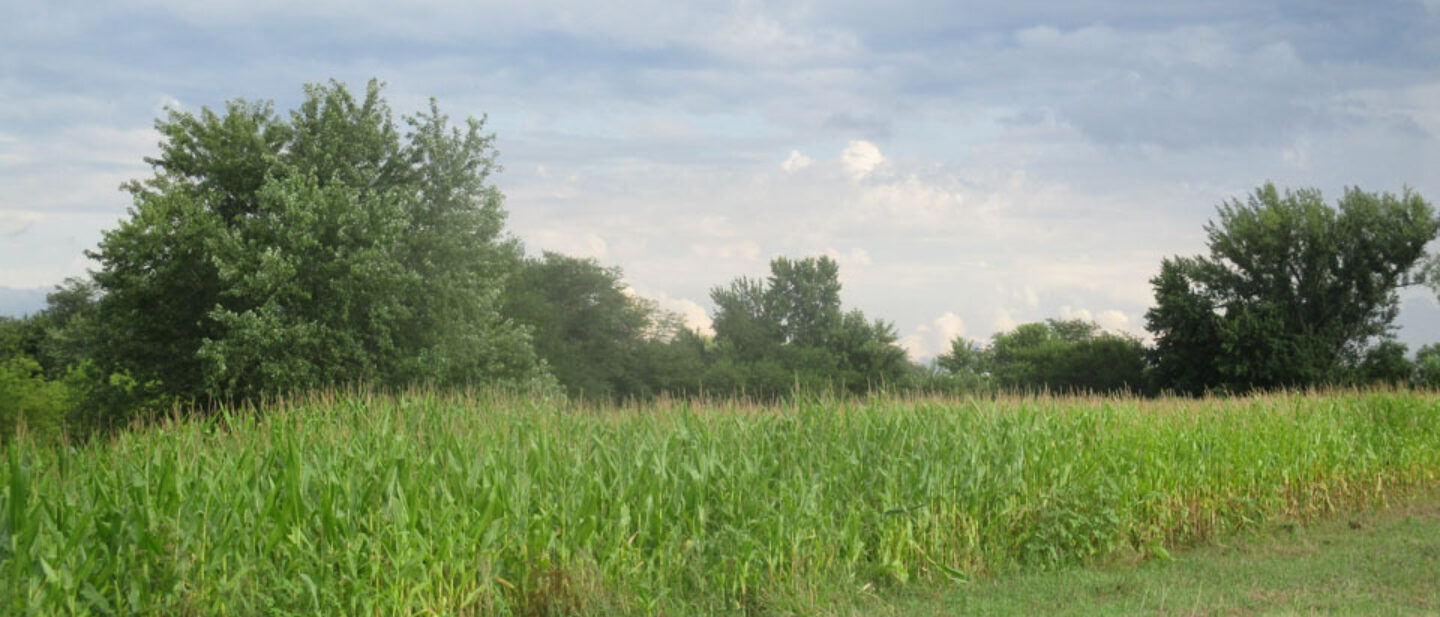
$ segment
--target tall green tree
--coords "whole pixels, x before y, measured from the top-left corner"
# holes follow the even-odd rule
[[[816,388],[840,386],[854,392],[903,383],[912,372],[903,350],[896,345],[898,337],[891,323],[869,320],[858,309],[846,313],[841,306],[838,264],[827,256],[794,260],[780,256],[771,262],[771,274],[763,281],[743,277],[712,290],[711,297],[717,308],[713,320],[716,336],[716,355],[706,374],[706,383],[713,389],[733,389],[764,396],[783,395],[798,385]]]
[[[1219,366],[1222,351],[1219,333],[1222,317],[1212,298],[1189,275],[1197,269],[1194,258],[1176,257],[1163,259],[1159,274],[1150,281],[1155,291],[1156,305],[1146,313],[1147,329],[1158,335],[1150,352],[1152,371],[1150,382],[1158,389],[1197,395],[1222,383]]]
[[[828,257],[794,260],[781,256],[771,261],[771,271],[764,297],[765,311],[772,321],[780,342],[800,346],[817,347],[826,345],[842,321],[838,264]]]
[[[769,292],[766,282],[746,277],[739,277],[723,287],[716,287],[711,290],[710,297],[716,308],[712,321],[718,340],[738,359],[751,362],[758,361],[775,355],[784,338],[773,312],[773,304],[769,299]]]
[[[503,313],[530,328],[536,351],[568,393],[588,399],[619,398],[648,395],[662,387],[660,375],[651,372],[663,370],[651,357],[665,352],[667,342],[681,329],[678,323],[651,302],[630,293],[618,268],[607,268],[590,259],[581,259],[546,251],[541,258],[526,258],[509,281]]]
[[[1408,385],[1412,380],[1416,371],[1416,365],[1407,358],[1408,346],[1395,340],[1383,340],[1366,349],[1358,365],[1354,370],[1354,382],[1364,385]]]
[[[975,362],[989,372],[996,386],[1009,389],[1032,391],[1112,393],[1137,393],[1144,387],[1146,363],[1143,344],[1133,336],[1102,331],[1095,323],[1082,320],[1053,320],[1023,324],[1010,331],[996,334],[981,358],[969,358],[952,355],[942,358],[943,365],[962,367]],[[957,342],[951,347],[968,354],[969,345]]]
[[[950,349],[936,358],[937,365],[948,373],[956,375],[970,375],[979,376],[987,370],[985,364],[985,348],[978,343],[962,336],[954,339],[950,342]]]
[[[499,314],[505,271],[517,248],[503,233],[502,196],[488,179],[497,168],[492,141],[479,118],[454,127],[435,105],[397,126],[375,80],[358,99],[341,83],[307,86],[302,104],[283,118],[268,104],[232,100],[220,114],[207,108],[195,114],[173,110],[155,124],[163,138],[151,178],[126,185],[134,199],[129,218],[107,233],[92,255],[102,266],[93,276],[100,293],[94,320],[107,335],[92,353],[99,365],[163,383],[164,391],[180,397],[237,397],[352,382],[398,385],[421,382],[464,383],[497,380],[524,382],[544,378],[524,330]]]
[[[1280,191],[1268,183],[1243,202],[1234,199],[1218,207],[1218,219],[1207,224],[1209,255],[1165,260],[1160,275],[1150,281],[1156,292],[1156,305],[1147,315],[1147,327],[1156,338],[1155,365],[1162,387],[1193,393],[1220,387],[1236,390],[1309,385],[1342,380],[1348,367],[1357,363],[1367,341],[1386,336],[1397,311],[1396,291],[1440,228],[1432,207],[1417,194],[1369,193],[1350,188],[1332,208],[1317,190]]]
[[[1414,363],[1416,368],[1411,382],[1418,387],[1440,389],[1440,343],[1433,343],[1423,346],[1417,351]]]

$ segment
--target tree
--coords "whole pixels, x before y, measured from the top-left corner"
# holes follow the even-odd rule
[[[1142,343],[1132,336],[1105,332],[1092,322],[1080,320],[1053,320],[1023,324],[1010,331],[996,334],[981,362],[1001,387],[1020,390],[1037,391],[1112,393],[1138,392],[1144,383],[1145,355]],[[957,358],[945,358],[948,363],[957,364]]]
[[[708,389],[739,389],[762,396],[776,396],[791,391],[797,383],[814,389],[840,386],[857,393],[886,384],[902,383],[911,372],[903,350],[895,344],[898,338],[891,323],[868,320],[861,311],[843,312],[841,305],[837,263],[827,257],[793,260],[780,256],[771,262],[771,275],[764,281],[740,277],[727,286],[712,288],[711,297],[717,308],[713,319],[718,357],[707,370],[705,384]]]
[[[978,343],[963,337],[954,338],[950,343],[950,350],[936,358],[937,365],[951,374],[958,375],[972,375],[979,376],[985,372],[985,348]]]
[[[1193,393],[1220,387],[1236,390],[1309,385],[1339,381],[1361,355],[1365,341],[1386,336],[1397,310],[1396,290],[1440,228],[1430,205],[1413,192],[1372,194],[1349,188],[1333,209],[1316,190],[1279,191],[1267,183],[1242,203],[1235,199],[1218,207],[1218,220],[1207,224],[1209,256],[1167,259],[1152,282],[1157,304],[1147,315],[1147,327],[1156,338],[1155,366],[1162,387]]]
[[[838,278],[838,264],[828,257],[792,260],[782,256],[771,261],[771,272],[764,298],[765,313],[771,318],[781,343],[810,347],[823,347],[842,320],[839,292],[841,287]]]
[[[623,282],[620,269],[603,267],[593,260],[574,258],[548,251],[539,259],[524,259],[507,286],[503,314],[530,328],[535,349],[567,392],[590,399],[649,395],[657,386],[650,371],[661,369],[648,356],[662,353],[666,342],[681,329],[681,325],[650,302],[631,293]]]
[[[1435,389],[1440,389],[1440,343],[1433,343],[1421,347],[1416,354],[1415,363],[1415,372],[1413,378],[1413,382],[1416,386]]]
[[[69,392],[61,382],[45,380],[40,364],[30,356],[17,355],[7,358],[0,358],[0,443],[4,443],[14,436],[22,423],[31,434],[43,438],[53,438],[61,434],[69,403]]]
[[[910,369],[905,351],[897,345],[898,335],[893,324],[879,319],[869,321],[860,310],[852,310],[845,313],[826,340],[828,348],[839,358],[837,375],[839,383],[847,386],[853,391],[866,391],[885,386],[901,386]]]
[[[1163,259],[1160,274],[1150,281],[1155,290],[1157,305],[1146,313],[1147,329],[1157,334],[1154,347],[1150,352],[1153,382],[1158,388],[1185,394],[1198,395],[1221,383],[1219,364],[1221,353],[1219,332],[1220,315],[1212,300],[1195,284],[1190,275],[1197,267],[1193,258],[1178,257]]]
[[[1415,375],[1416,365],[1407,358],[1408,346],[1395,340],[1381,340],[1366,350],[1360,363],[1355,369],[1355,382],[1366,385],[1376,384],[1395,385],[1408,384]]]
[[[962,336],[951,340],[949,350],[937,357],[934,364],[927,367],[916,367],[916,383],[926,391],[954,394],[974,393],[994,385],[989,372],[985,346]]]
[[[497,169],[491,135],[483,133],[483,120],[469,119],[463,127],[451,127],[432,101],[428,112],[406,118],[403,138],[374,80],[359,100],[341,83],[306,86],[304,102],[284,119],[268,104],[231,101],[222,114],[203,108],[198,115],[173,110],[155,125],[163,137],[158,157],[148,158],[155,176],[126,185],[134,200],[130,218],[108,232],[92,255],[102,266],[93,276],[100,295],[94,318],[106,336],[91,353],[106,370],[123,370],[141,381],[159,380],[167,393],[182,397],[241,397],[341,383],[362,382],[393,386],[415,383],[530,382],[543,376],[524,330],[499,314],[506,265],[517,248],[503,234],[502,196],[487,179]]]
[[[764,282],[740,276],[727,286],[712,288],[710,296],[716,308],[712,321],[718,341],[722,342],[739,359],[752,362],[774,356],[784,340],[779,325],[773,315],[767,287]]]

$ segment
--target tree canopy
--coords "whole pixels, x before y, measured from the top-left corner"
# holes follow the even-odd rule
[[[1001,389],[1037,392],[1042,391],[1070,393],[1138,393],[1144,388],[1146,364],[1144,348],[1140,340],[1132,336],[1104,331],[1095,323],[1082,320],[1053,320],[1022,324],[1010,331],[997,333],[987,348],[961,337],[953,340],[949,351],[937,358],[937,364],[954,376],[980,378]]]
[[[503,233],[502,195],[488,180],[497,167],[491,140],[479,118],[453,128],[435,105],[397,125],[374,80],[358,99],[341,83],[307,86],[301,106],[283,118],[268,104],[232,100],[220,114],[207,108],[195,114],[173,110],[155,125],[163,137],[151,178],[126,185],[135,200],[128,219],[106,234],[92,257],[102,265],[94,275],[100,294],[94,325],[106,338],[95,355],[103,365],[162,383],[165,391],[181,397],[239,397],[340,383],[362,382],[389,385],[425,382],[456,384],[484,380],[528,381],[543,375],[524,330],[501,317],[499,305],[507,261],[517,248]]]
[[[654,303],[632,294],[624,283],[619,268],[605,267],[591,259],[581,259],[547,251],[539,258],[524,258],[508,283],[503,313],[530,328],[536,352],[568,393],[592,400],[651,395],[663,387],[656,383],[652,359],[680,329],[678,319],[659,310]]]
[[[1355,188],[1347,190],[1334,208],[1326,204],[1317,190],[1280,191],[1267,183],[1243,202],[1233,200],[1218,207],[1218,220],[1207,224],[1209,255],[1166,259],[1152,282],[1157,306],[1147,313],[1147,328],[1156,336],[1155,369],[1160,382],[1175,390],[1194,393],[1218,387],[1240,390],[1337,382],[1361,357],[1366,344],[1387,336],[1397,311],[1396,291],[1440,228],[1432,207],[1417,194],[1368,193]]]
[[[837,263],[824,256],[794,260],[782,256],[771,261],[769,277],[764,282],[741,276],[727,286],[712,288],[711,297],[716,307],[714,322],[719,357],[707,375],[712,387],[739,389],[764,396],[784,393],[799,384],[817,388],[840,387],[860,392],[884,384],[900,384],[909,372],[905,352],[895,344],[898,338],[892,324],[880,320],[870,321],[860,310],[842,311]]]

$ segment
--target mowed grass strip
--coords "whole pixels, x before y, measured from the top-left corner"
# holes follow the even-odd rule
[[[44,446],[20,439],[8,446],[0,479],[0,582],[5,614],[346,614],[813,613],[914,582],[969,581],[1017,571],[1156,554],[1278,519],[1306,521],[1337,511],[1381,505],[1440,479],[1440,402],[1433,394],[1398,392],[1271,396],[1228,400],[1145,400],[1076,398],[811,400],[774,406],[676,401],[607,412],[578,411],[554,402],[499,395],[320,395],[256,413],[235,411],[133,431],[75,449]]]
[[[881,617],[1049,615],[1080,616],[1413,615],[1440,615],[1440,491],[1388,509],[1351,512],[1308,524],[1282,520],[1215,541],[1203,547],[1176,553],[1174,559],[1084,567],[1019,574],[971,584],[915,586],[888,598],[871,597],[837,613]]]

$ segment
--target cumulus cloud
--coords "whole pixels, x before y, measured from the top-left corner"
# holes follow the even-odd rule
[[[954,312],[947,312],[932,320],[916,326],[912,333],[902,338],[900,344],[913,360],[922,361],[932,358],[947,352],[952,341],[957,338],[966,337],[967,331],[964,320]]]
[[[797,150],[792,150],[787,158],[781,165],[782,170],[788,173],[794,173],[802,170],[810,166],[814,162],[811,158],[803,154]]]
[[[1131,332],[1133,326],[1128,315],[1118,310],[1111,309],[1102,311],[1096,315],[1095,320],[1101,327],[1111,331],[1124,332]]]
[[[1012,330],[1019,324],[1008,309],[1000,308],[994,311],[995,316],[992,322],[992,332],[1004,332]]]
[[[841,153],[840,160],[845,171],[853,179],[858,181],[869,175],[887,161],[876,144],[863,140],[852,140]]]
[[[1103,329],[1109,331],[1136,334],[1135,325],[1127,314],[1119,310],[1109,309],[1095,313],[1085,308],[1076,308],[1066,305],[1060,307],[1060,318],[1066,320],[1079,320],[1095,323]]]
[[[677,298],[663,291],[654,290],[636,291],[626,288],[639,296],[654,301],[660,310],[677,314],[685,326],[703,335],[714,336],[713,322],[705,307],[695,301],[685,298]]]

